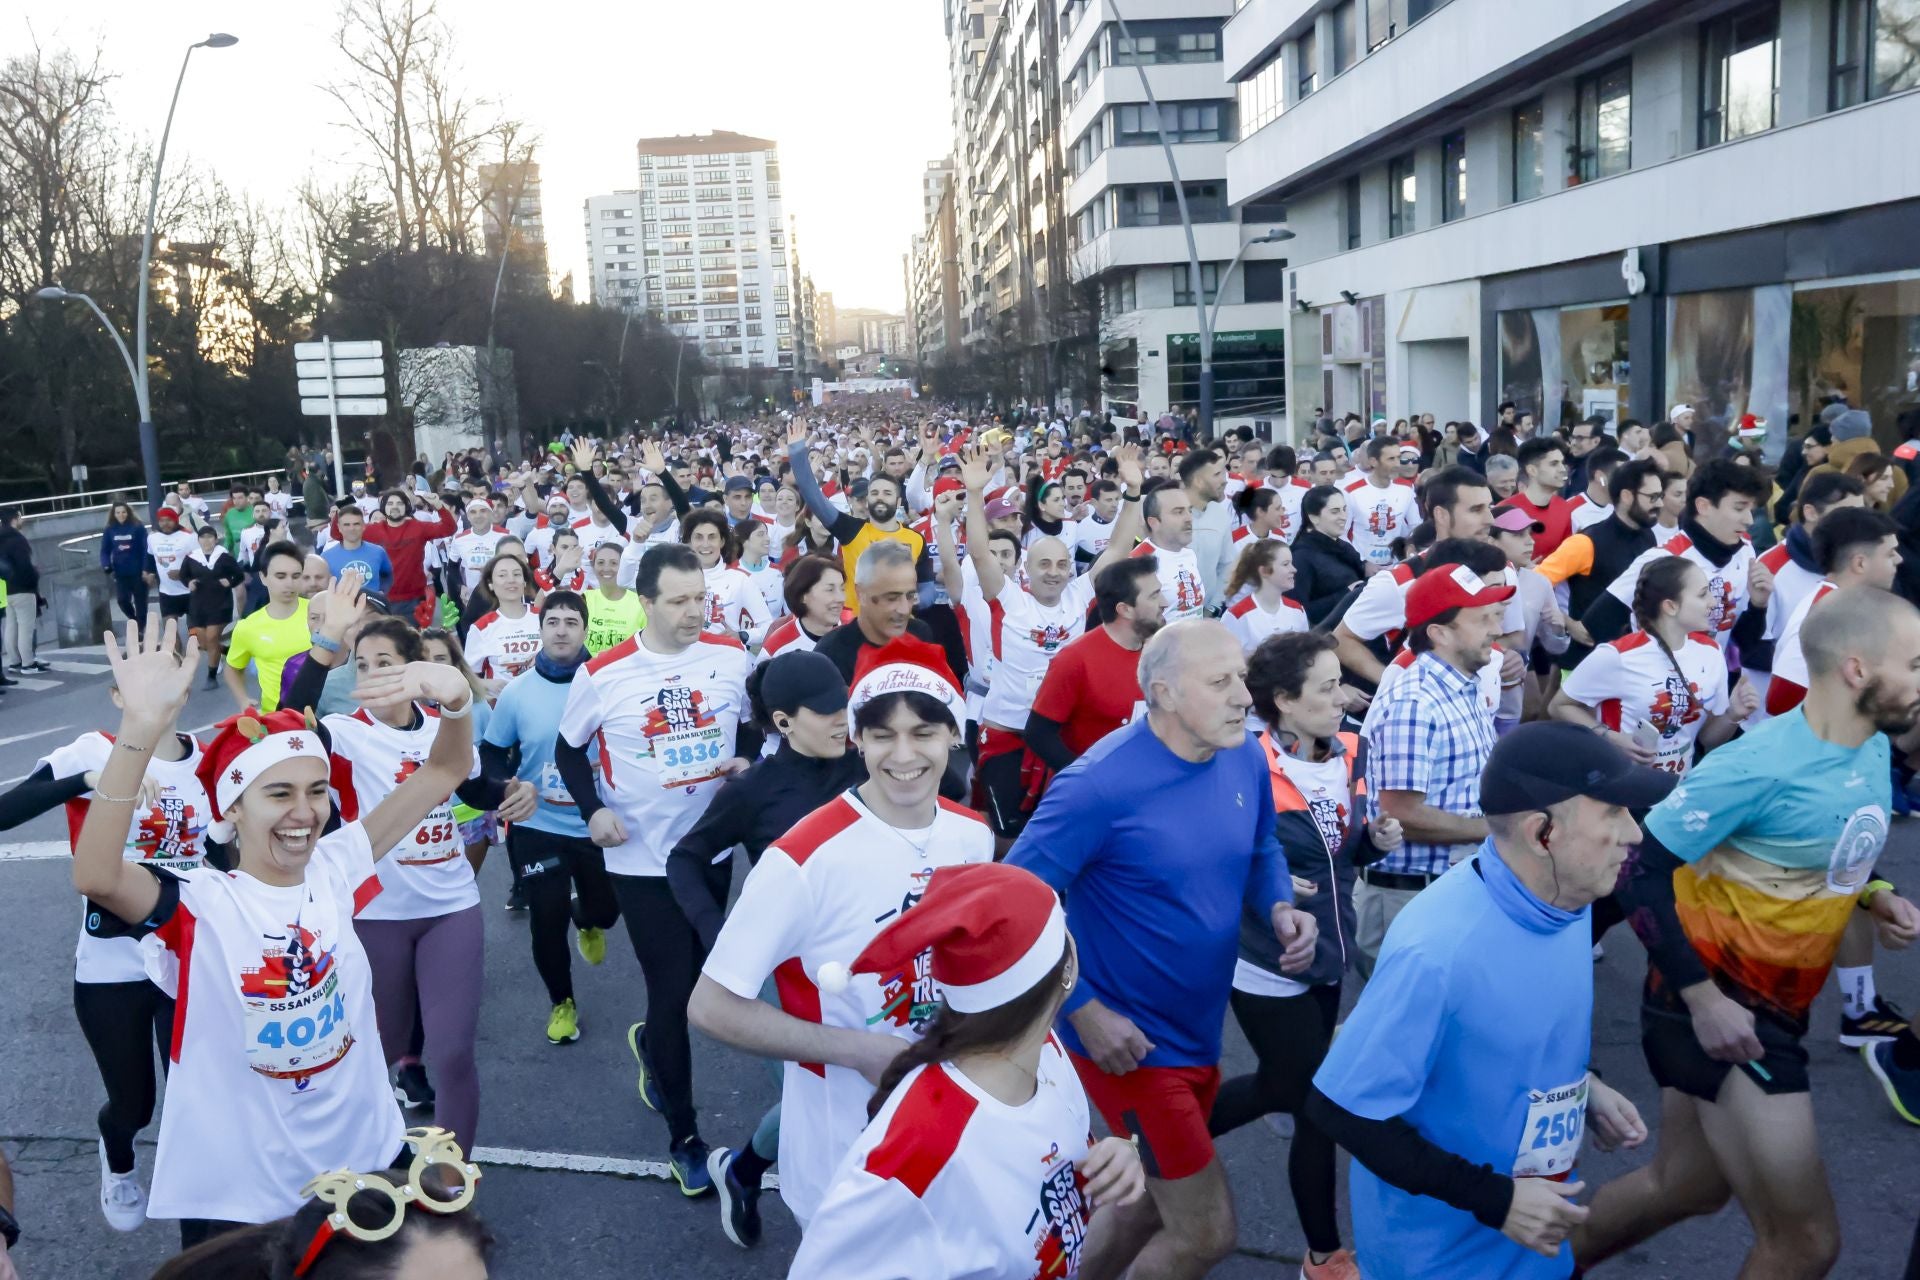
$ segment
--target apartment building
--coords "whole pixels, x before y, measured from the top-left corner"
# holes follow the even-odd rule
[[[622,310],[649,310],[650,296],[643,268],[641,245],[640,193],[637,188],[588,197],[584,203],[584,230],[588,259],[588,299],[593,305]]]
[[[479,166],[481,188],[484,194],[482,213],[483,239],[489,257],[498,256],[504,245],[503,234],[509,234],[517,256],[523,256],[531,261],[541,279],[546,278],[548,262],[541,191],[540,166],[537,162],[487,163]]]
[[[1192,222],[1205,306],[1219,303],[1214,352],[1217,425],[1274,421],[1286,405],[1284,244],[1254,246],[1236,273],[1228,268],[1251,239],[1282,226],[1288,211],[1277,198],[1228,199],[1228,154],[1241,134],[1240,110],[1223,55],[1223,31],[1236,9],[1235,0],[1126,0],[1119,14],[1112,0],[1049,0],[1056,6],[1062,122],[1059,135],[1067,170],[1064,205],[1069,270],[1097,310],[1103,408],[1140,417],[1198,405],[1201,330],[1189,267],[1188,241],[1175,194],[1175,167]],[[1161,144],[1162,127],[1171,144],[1172,166]],[[1156,119],[1141,72],[1159,108]]]
[[[1773,425],[1767,451],[1777,458],[1790,418],[1806,424],[1832,394],[1868,410],[1883,444],[1911,436],[1920,402],[1920,147],[1920,2],[1895,0],[1247,0],[1224,26],[1225,63],[1240,100],[1240,140],[1226,155],[1227,196],[1236,203],[1282,200],[1289,210],[1293,429],[1304,431],[1313,410],[1487,421],[1509,399],[1550,428],[1592,414],[1655,421],[1682,402],[1722,424],[1751,411]]]

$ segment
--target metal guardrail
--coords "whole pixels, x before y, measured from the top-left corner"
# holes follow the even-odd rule
[[[8,503],[30,519],[37,516],[83,513],[90,511],[108,511],[117,503],[128,502],[144,520],[145,487],[144,483],[115,488],[54,495]],[[286,476],[285,468],[268,468],[253,471],[195,478],[188,481],[196,494],[223,492],[236,480],[251,488],[255,482],[264,487],[266,477],[273,475]]]

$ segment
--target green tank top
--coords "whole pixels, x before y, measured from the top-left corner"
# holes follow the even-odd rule
[[[629,590],[617,601],[608,599],[598,587],[585,591],[584,596],[588,610],[586,645],[588,652],[596,654],[618,645],[633,635],[645,625],[645,613],[637,592]]]

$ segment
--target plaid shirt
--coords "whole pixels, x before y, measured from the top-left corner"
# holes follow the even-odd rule
[[[1423,793],[1425,803],[1438,810],[1463,816],[1480,817],[1480,776],[1496,740],[1492,720],[1482,704],[1475,675],[1458,671],[1429,652],[1421,655],[1383,695],[1367,732],[1371,780],[1367,797],[1369,821],[1380,817],[1379,795],[1388,790]],[[1439,875],[1447,870],[1457,854],[1468,854],[1480,841],[1468,841],[1458,845],[1408,842],[1373,865],[1378,872]]]

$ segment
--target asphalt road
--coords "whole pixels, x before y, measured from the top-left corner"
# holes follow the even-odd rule
[[[637,1100],[624,1028],[645,1011],[636,963],[618,934],[601,969],[575,964],[585,1030],[580,1043],[556,1049],[544,1041],[545,1003],[527,948],[524,918],[503,913],[505,862],[497,853],[481,874],[488,914],[487,999],[481,1022],[482,1146],[493,1153],[476,1203],[498,1237],[495,1276],[685,1275],[725,1280],[782,1276],[796,1241],[795,1228],[772,1195],[766,1199],[767,1241],[750,1254],[724,1241],[711,1200],[689,1202],[653,1171],[665,1156],[665,1126]],[[98,1213],[94,1115],[101,1100],[99,1083],[71,1014],[71,953],[79,914],[65,874],[63,818],[50,814],[0,839],[0,1028],[0,1139],[14,1165],[25,1237],[15,1257],[26,1280],[108,1277],[143,1280],[177,1245],[172,1224],[152,1223],[127,1236],[111,1232]],[[1830,990],[1817,1005],[1811,1051],[1825,1158],[1839,1199],[1845,1244],[1837,1276],[1897,1277],[1920,1204],[1914,1177],[1920,1133],[1897,1120],[1856,1056],[1833,1043],[1838,1004]],[[1285,1138],[1258,1123],[1228,1138],[1222,1147],[1240,1211],[1240,1251],[1213,1274],[1235,1280],[1294,1277],[1303,1243],[1285,1184]],[[39,755],[83,731],[115,724],[100,670],[55,671],[48,686],[0,696],[0,782],[25,775]],[[1643,963],[1637,943],[1622,929],[1597,967],[1596,1063],[1654,1119],[1658,1101],[1638,1048],[1636,1004]],[[1596,1274],[1692,1278],[1732,1275],[1751,1238],[1745,1220],[1733,1209],[1677,1228]],[[704,1134],[715,1144],[741,1142],[777,1091],[767,1067],[696,1036],[697,1092]],[[1920,883],[1920,827],[1898,825],[1886,864],[1897,883]],[[1911,953],[1880,958],[1880,987],[1898,1000],[1920,988],[1920,959]],[[1589,1153],[1582,1169],[1591,1186],[1647,1158],[1647,1153]],[[189,729],[209,724],[232,709],[226,693],[196,692],[184,719]],[[1250,1069],[1250,1053],[1229,1022],[1227,1071]],[[78,668],[105,667],[97,652],[72,651],[50,657]],[[146,1130],[141,1167],[147,1169],[155,1126]]]

